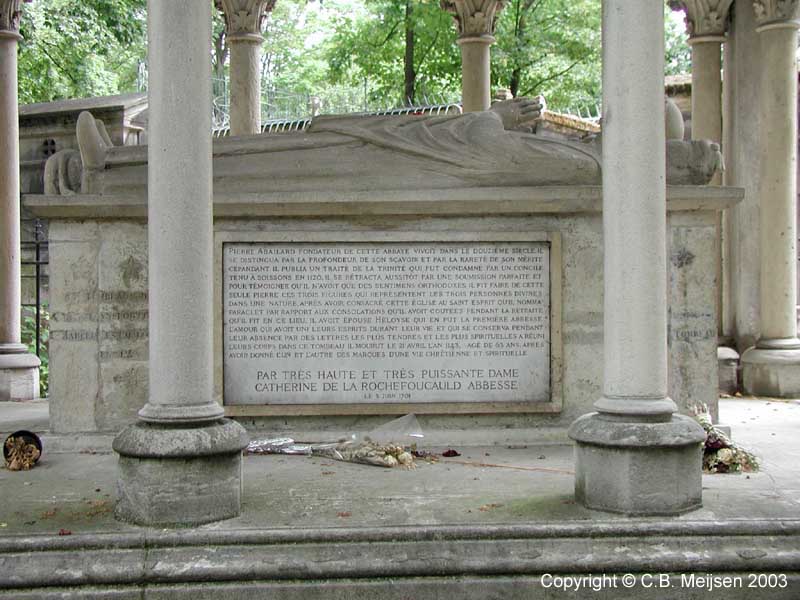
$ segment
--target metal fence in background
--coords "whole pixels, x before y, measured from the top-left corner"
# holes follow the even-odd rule
[[[46,223],[24,212],[21,221],[21,280],[23,323],[23,332],[33,339],[24,341],[31,341],[36,353],[40,358],[47,353],[49,337],[48,307],[49,301],[49,254]]]

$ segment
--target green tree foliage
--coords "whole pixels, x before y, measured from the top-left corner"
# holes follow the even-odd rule
[[[138,64],[146,55],[146,0],[37,0],[24,6],[20,29],[24,38],[19,51],[20,102],[39,102],[63,98],[96,96],[117,93],[122,90],[132,90],[135,86]]]
[[[459,96],[461,65],[456,29],[449,14],[440,7],[439,0],[279,0],[266,22],[262,74],[267,87],[293,93],[325,96],[331,85],[344,85],[369,90],[371,104],[394,105]],[[38,0],[24,6],[21,31],[25,38],[20,50],[20,101],[27,102],[118,93],[134,89],[139,62],[146,59],[146,0]],[[496,23],[496,43],[492,48],[492,86],[510,88],[514,95],[544,94],[553,108],[594,106],[600,99],[601,0],[508,0]],[[690,54],[679,18],[666,19],[667,74],[690,71]],[[221,80],[226,76],[230,57],[222,19],[216,13],[212,43],[212,58],[215,76]]]
[[[40,374],[40,396],[45,398],[48,394],[49,386],[49,347],[50,315],[47,304],[41,306],[40,321],[40,339],[39,356],[41,363],[39,370]],[[37,354],[36,341],[36,324],[35,311],[34,307],[28,306],[23,306],[22,311],[21,334],[21,342],[27,346],[28,350],[31,354]]]
[[[555,107],[584,106],[596,104],[600,96],[601,70],[600,56],[601,44],[601,19],[600,0],[510,0],[498,19],[496,27],[497,44],[492,48],[492,79],[495,86],[509,88],[514,96],[545,95],[550,105]]]
[[[665,44],[666,48],[665,65],[665,75],[671,75],[687,74],[691,73],[691,51],[688,44],[686,31],[682,22],[683,18],[683,11],[675,11],[677,12],[667,13],[667,18],[665,22]]]
[[[361,3],[344,0],[332,0],[332,24],[334,33],[328,47],[328,60],[332,84],[362,85],[365,81],[375,100],[387,104],[423,102],[423,96],[452,95],[453,90],[460,90],[460,60],[455,31],[450,15],[440,8],[438,0],[371,0]]]
[[[456,42],[456,29],[450,16],[441,9],[438,0],[370,0],[362,5],[360,10],[340,11],[335,21],[329,57],[332,81],[351,84],[367,80],[372,92],[390,101],[414,99],[421,90],[426,95],[450,95],[460,89],[460,54]],[[600,0],[511,0],[499,16],[496,29],[497,44],[492,48],[493,86],[509,87],[516,94],[543,93],[556,102],[594,103],[599,92]]]

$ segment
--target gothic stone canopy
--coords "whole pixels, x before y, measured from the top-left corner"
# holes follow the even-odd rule
[[[729,11],[733,0],[672,0],[668,3],[673,10],[685,10],[686,14],[685,21],[690,38],[717,37],[723,36],[726,30]]]
[[[222,12],[225,19],[227,34],[251,34],[260,35],[266,14],[274,8],[276,0],[215,0],[216,5]]]
[[[783,23],[797,25],[800,17],[798,14],[798,7],[800,4],[799,0],[754,0],[753,5],[757,22],[760,27]]]
[[[452,14],[461,38],[488,36],[493,36],[497,13],[506,5],[506,0],[441,0],[440,4],[443,9]]]
[[[0,0],[0,32],[5,32],[18,33],[22,0]],[[29,2],[32,0],[23,0]]]

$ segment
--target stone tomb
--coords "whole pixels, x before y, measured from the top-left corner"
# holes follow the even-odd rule
[[[296,435],[331,436],[381,424],[389,417],[413,411],[420,414],[427,439],[456,443],[460,440],[565,441],[567,427],[578,416],[589,411],[601,394],[603,333],[602,321],[603,273],[601,196],[599,186],[560,186],[556,187],[386,191],[330,195],[277,193],[255,195],[217,194],[215,201],[215,377],[217,398],[229,414],[251,427]],[[457,249],[453,255],[503,257],[498,249],[531,249],[541,253],[543,271],[521,270],[521,282],[549,284],[547,315],[525,317],[518,325],[534,337],[541,329],[549,335],[549,354],[528,341],[509,350],[524,356],[477,356],[453,358],[447,356],[374,358],[360,357],[295,357],[294,352],[329,352],[321,348],[280,349],[289,338],[263,351],[292,352],[292,357],[270,359],[262,365],[247,359],[225,359],[225,300],[225,253],[244,248],[303,249],[333,249],[336,257],[360,249],[404,248],[444,258],[443,249]],[[147,398],[148,333],[146,203],[138,196],[26,196],[27,205],[49,220],[52,265],[51,428],[57,432],[116,431],[133,420]],[[683,411],[700,402],[714,406],[716,399],[716,333],[714,248],[717,241],[717,212],[739,200],[740,190],[672,185],[668,190],[670,395]],[[425,378],[429,381],[460,381],[463,389],[471,382],[518,389],[468,390],[457,395],[451,390],[411,390],[400,373],[390,374],[393,389],[376,390],[373,399],[362,396],[367,390],[345,391],[344,383],[374,369],[384,382],[391,381],[382,371],[413,371],[421,377],[422,371],[483,370],[482,376]],[[255,384],[284,384],[283,371],[310,372],[310,380],[325,385],[319,371],[347,371],[327,383],[338,383],[338,389],[300,395],[287,392],[255,393]],[[498,283],[504,271],[480,265],[462,282],[475,288],[466,298],[477,300],[477,273],[489,273]],[[295,284],[305,285],[321,298],[321,285],[302,273],[287,271]],[[447,309],[464,299],[442,285]],[[355,290],[342,297],[364,307],[364,295]],[[290,287],[284,300],[299,304],[304,298]],[[470,334],[487,331],[491,323],[470,323]],[[495,303],[503,299],[498,288],[480,300]],[[271,266],[300,266],[285,256]],[[413,343],[430,346],[424,328]],[[377,268],[376,254],[359,264]],[[343,331],[336,328],[331,343],[354,343],[338,339]],[[229,369],[242,369],[243,376],[230,379]],[[343,272],[331,271],[317,276],[334,279]],[[439,325],[425,318],[434,338]],[[288,308],[275,305],[274,310],[288,318]],[[412,299],[427,302],[433,296],[421,293]],[[262,376],[257,373],[276,371],[276,378]],[[502,371],[499,377],[489,377],[489,370]]]
[[[600,399],[603,368],[603,258],[600,138],[581,143],[533,135],[523,127],[526,111],[539,109],[535,101],[497,103],[490,111],[442,117],[317,117],[306,132],[281,136],[247,136],[216,141],[213,148],[214,263],[211,274],[196,274],[213,285],[214,393],[228,416],[241,418],[248,426],[307,439],[321,439],[378,426],[390,416],[412,412],[422,415],[428,439],[492,443],[500,440],[565,441],[568,426]],[[52,318],[51,365],[51,426],[54,431],[116,431],[132,421],[148,399],[147,147],[113,147],[89,112],[78,117],[80,156],[55,154],[48,162],[52,195],[25,197],[28,208],[50,221]],[[741,199],[741,190],[704,186],[719,165],[719,151],[708,142],[667,141],[669,280],[669,393],[684,413],[698,404],[716,405],[716,249],[719,243],[718,212]],[[182,357],[178,351],[172,368],[181,369]]]

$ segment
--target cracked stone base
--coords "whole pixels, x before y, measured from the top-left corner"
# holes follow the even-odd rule
[[[39,370],[40,362],[38,357],[25,351],[6,354],[0,352],[0,401],[26,401],[39,398]]]
[[[204,426],[184,427],[138,423],[123,430],[114,440],[113,449],[119,454],[118,473],[118,500],[114,515],[120,520],[146,526],[187,526],[217,521],[238,516],[241,511],[242,471],[242,450],[248,443],[247,434],[238,423],[224,419]]]
[[[640,516],[678,514],[702,507],[702,444],[706,436],[700,425],[690,418],[682,415],[673,415],[670,421],[637,423],[614,420],[599,413],[590,413],[579,418],[571,426],[569,434],[575,442],[575,494],[578,501],[590,509]]]
[[[777,349],[752,347],[744,352],[741,358],[743,387],[745,392],[750,395],[782,398],[800,398],[800,349]]]

